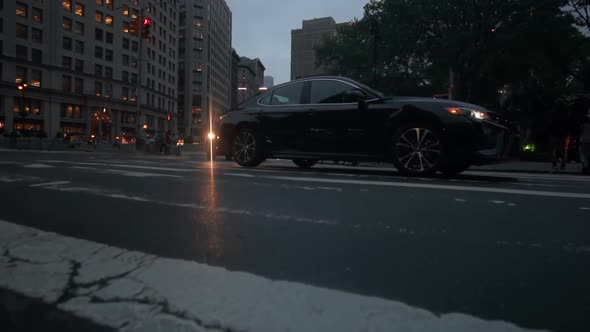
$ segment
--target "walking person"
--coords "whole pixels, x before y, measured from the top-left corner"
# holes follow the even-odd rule
[[[581,125],[581,130],[579,140],[579,149],[580,159],[582,163],[582,173],[587,175],[590,174],[590,108],[586,111],[586,115]]]
[[[552,169],[551,173],[555,173],[559,170],[565,170],[566,162],[566,157],[565,153],[566,145],[566,139],[569,133],[569,116],[567,108],[562,102],[558,102],[552,111],[551,118],[551,123],[549,128],[550,142],[550,147],[552,155]]]

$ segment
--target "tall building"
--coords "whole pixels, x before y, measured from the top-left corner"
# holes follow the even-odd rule
[[[326,17],[308,20],[303,20],[301,29],[292,30],[291,35],[291,80],[312,76],[327,74],[323,66],[316,66],[316,56],[314,48],[322,43],[325,39],[336,35],[338,27],[347,23],[339,23],[338,25],[332,17]]]
[[[72,139],[86,139],[92,136],[109,141],[121,136],[124,143],[135,138],[156,135],[174,127],[174,113],[176,109],[177,21],[178,16],[176,0],[163,1],[125,1],[103,0],[66,0],[54,1],[20,0],[0,2],[0,128],[0,132],[11,133],[14,129],[25,135],[36,135],[42,132],[52,138],[64,132],[69,134]],[[141,45],[136,27],[143,17],[148,19]],[[137,82],[141,77],[141,86],[137,92]],[[139,62],[140,45],[143,52]],[[141,107],[136,105],[138,99]]]
[[[264,86],[268,88],[270,88],[274,86],[274,77],[272,76],[264,76]]]
[[[258,58],[252,59],[245,57],[240,57],[240,61],[238,67],[238,104],[254,96],[260,92],[260,88],[264,86],[264,74],[265,68],[260,59]]]
[[[186,137],[190,136],[200,139],[208,129],[210,112],[215,119],[219,114],[227,112],[231,106],[231,72],[232,50],[231,46],[232,24],[232,14],[225,0],[180,0],[179,39],[179,61],[178,66],[179,80],[178,84],[179,94],[178,98],[179,126],[179,132]]]
[[[231,72],[231,85],[230,89],[231,93],[231,109],[235,109],[238,104],[238,75],[240,60],[238,53],[233,49],[232,49]]]

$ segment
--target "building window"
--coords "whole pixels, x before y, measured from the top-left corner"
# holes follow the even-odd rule
[[[84,69],[84,61],[79,59],[76,59],[75,62],[75,71],[78,72],[83,73]]]
[[[72,62],[72,57],[62,56],[62,67],[66,69],[71,70]]]
[[[135,9],[133,9],[131,13],[131,18],[134,19],[138,18],[139,14],[139,11]]]
[[[66,50],[72,50],[72,39],[68,37],[63,37],[62,40],[62,48]]]
[[[95,28],[95,40],[100,41],[104,40],[103,39],[103,30],[99,29],[100,28]]]
[[[97,96],[101,96],[102,94],[102,82],[96,81],[95,82],[95,95]]]
[[[102,67],[103,69],[102,65],[98,64],[95,64],[95,75],[100,77],[101,75],[102,77]]]
[[[28,60],[28,49],[26,46],[20,45],[16,45],[16,56],[17,58],[25,60],[25,61]]]
[[[43,32],[41,29],[33,28],[32,29],[32,41],[39,43],[42,43],[43,41]]]
[[[98,23],[102,23],[103,21],[103,13],[99,11],[96,11],[95,16],[95,21]]]
[[[105,24],[111,26],[113,25],[113,16],[110,15],[106,15],[105,18]]]
[[[85,53],[84,52],[84,42],[82,41],[76,40],[75,43],[75,52],[81,54]]]
[[[129,17],[130,13],[130,8],[128,6],[124,5],[122,8],[122,14],[127,17]]]
[[[22,24],[16,23],[16,36],[17,38],[28,39],[28,26]]]
[[[122,41],[122,47],[125,49],[129,49],[130,41],[129,39],[125,38],[123,38]]]
[[[131,26],[130,26],[129,22],[124,21],[123,24],[123,32],[128,33],[130,33]]]
[[[72,77],[67,75],[62,75],[62,91],[68,93],[72,92],[71,91]]]
[[[122,57],[122,64],[126,66],[129,66],[129,56],[127,54],[123,54]]]
[[[113,5],[114,0],[106,0],[105,3],[106,1],[106,6],[107,8],[112,10],[114,5],[114,3]]]
[[[113,61],[113,51],[109,49],[105,49],[105,60],[111,62]]]
[[[137,51],[138,49],[138,42],[134,41],[132,41],[132,51]]]
[[[72,31],[72,20],[64,17],[63,20],[62,26],[64,31]]]
[[[106,32],[106,37],[105,39],[107,43],[112,44],[113,44],[113,33],[109,32]]]
[[[32,17],[33,21],[35,21],[39,23],[42,23],[43,16],[43,12],[41,9],[34,7],[32,9]]]
[[[74,27],[74,32],[81,35],[84,35],[84,24],[80,22],[75,22]]]
[[[62,6],[65,11],[71,12],[72,8],[71,4],[71,0],[63,0],[62,2]]]
[[[75,81],[75,93],[79,95],[81,95],[83,94],[84,86],[84,80],[80,78],[76,78]]]
[[[19,66],[16,66],[16,69],[15,82],[18,84],[27,82],[27,68]]]
[[[74,11],[77,16],[84,16],[84,5],[80,4],[81,3],[76,3],[75,5],[75,9]]]
[[[129,72],[125,71],[122,71],[122,79],[124,82],[128,82],[129,80]]]
[[[66,118],[81,119],[82,117],[81,107],[80,105],[62,104],[62,115],[61,113],[62,118]]]
[[[43,62],[43,58],[42,51],[38,49],[32,49],[31,52],[31,60],[36,64],[42,64]]]
[[[113,75],[113,69],[114,68],[105,66],[105,72],[104,70],[105,74],[105,78],[106,77],[110,79],[112,79]]]
[[[42,83],[42,71],[40,70],[33,70],[35,69],[31,70],[31,79],[30,84],[33,86],[37,87],[41,87]]]
[[[127,100],[129,99],[129,88],[127,87],[122,87],[121,93],[122,99],[126,101]]]
[[[95,57],[98,58],[102,58],[103,56],[103,48],[98,46],[95,46]]]
[[[27,17],[28,17],[28,6],[25,4],[18,2],[16,2],[16,16]]]
[[[131,76],[131,83],[135,83],[133,84],[137,83],[138,77],[138,75],[134,73]]]
[[[103,5],[103,0],[96,0],[96,5],[101,6]]]

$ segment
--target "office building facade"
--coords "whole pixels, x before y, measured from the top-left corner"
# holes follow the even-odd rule
[[[65,133],[73,139],[86,139],[93,137],[106,141],[112,141],[118,138],[123,142],[130,142],[138,137],[153,136],[174,128],[177,93],[177,7],[176,0],[166,1],[66,0],[54,1],[21,0],[1,2],[0,13],[0,132],[6,134],[16,131],[25,136],[44,135],[55,137]],[[143,18],[148,18],[150,35],[141,40],[136,27]],[[140,57],[140,40],[143,52]],[[139,90],[137,82],[141,79]]]
[[[332,17],[325,17],[308,20],[303,20],[301,29],[292,30],[291,35],[291,80],[307,77],[328,74],[325,67],[316,65],[317,59],[314,48],[322,44],[327,38],[336,36],[338,28],[345,23],[336,23]]]
[[[225,0],[181,0],[180,5],[179,36],[180,36],[178,69],[179,81],[178,111],[179,115],[179,133],[185,137],[192,137],[198,140],[202,139],[208,131],[210,117],[214,119],[229,110],[231,106],[231,64],[232,50],[231,46],[232,24],[232,14]]]

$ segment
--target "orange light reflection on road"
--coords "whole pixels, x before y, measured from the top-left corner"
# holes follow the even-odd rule
[[[220,227],[222,222],[219,213],[216,201],[215,174],[214,161],[212,157],[210,158],[209,178],[209,183],[203,187],[203,194],[207,207],[204,214],[202,214],[200,219],[205,228],[207,242],[206,251],[206,260],[213,263],[209,260],[219,258],[224,253],[222,241],[220,235]],[[212,106],[212,102],[210,102],[209,113],[209,128],[211,133],[213,130],[213,124],[212,117],[213,113]],[[211,156],[213,157],[213,140],[209,140]]]

